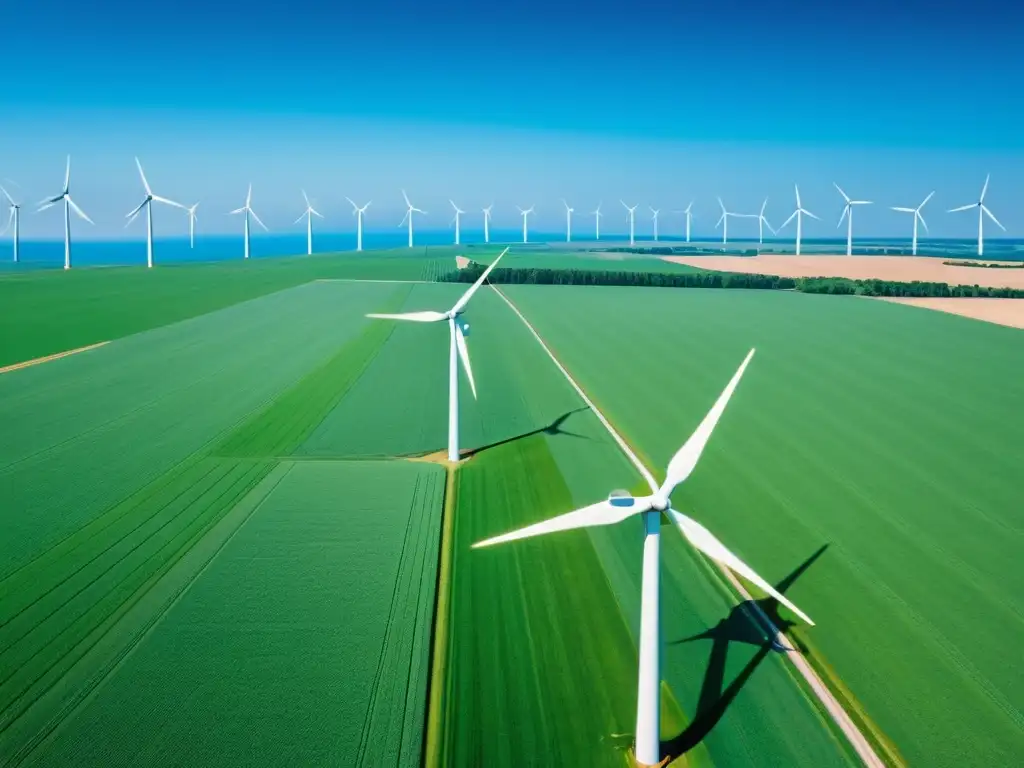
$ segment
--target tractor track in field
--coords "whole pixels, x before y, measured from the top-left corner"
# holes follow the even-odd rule
[[[805,681],[813,695],[831,718],[835,725],[845,736],[861,761],[870,768],[885,768],[886,764],[881,758],[871,743],[810,664],[795,648],[783,632],[774,625],[740,581],[726,568],[714,563],[717,569],[749,606],[753,606],[764,626],[769,628],[775,642],[780,646],[787,649],[786,657]],[[559,360],[540,335],[516,306],[498,287],[492,284],[491,287],[524,324],[567,380],[596,416],[654,492],[659,488],[653,475],[622,436],[617,431]]]
[[[9,372],[33,366],[72,355],[101,347],[109,343],[108,341],[103,341],[89,345],[45,356],[0,367],[0,374]]]

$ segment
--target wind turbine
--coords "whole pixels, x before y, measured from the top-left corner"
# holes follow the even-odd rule
[[[486,269],[478,279],[447,312],[428,311],[394,314],[367,314],[369,318],[401,320],[426,323],[446,321],[449,326],[450,338],[449,361],[449,408],[448,461],[459,462],[459,421],[458,366],[457,359],[460,357],[475,400],[477,395],[465,339],[470,325],[461,317],[470,299],[496,265],[509,249],[507,247]]]
[[[653,237],[654,241],[658,241],[658,218],[660,213],[660,209],[655,209],[649,206],[650,210],[652,211],[653,227]]]
[[[13,225],[13,262],[18,264],[20,257],[20,204],[15,202],[7,190],[0,184],[0,189],[7,199],[9,207],[9,217],[8,222],[4,229],[0,234],[4,234]]]
[[[991,220],[1005,232],[1005,228],[984,204],[984,199],[988,186],[991,174],[987,174],[985,182],[978,202],[951,209],[947,212],[956,212],[966,210],[977,207],[979,220],[978,237],[978,256],[983,256],[983,215],[988,215]]]
[[[260,220],[258,216],[251,208],[251,200],[252,186],[250,182],[245,205],[230,212],[231,215],[242,213],[244,216],[244,258],[249,260],[250,254],[250,224],[249,220],[250,214],[265,231],[269,231],[265,224]]]
[[[364,206],[360,207],[350,198],[346,197],[346,200],[353,206],[353,213],[357,218],[357,251],[362,251],[363,217],[365,212],[373,201],[368,201]],[[410,243],[411,241],[411,223],[410,225]]]
[[[921,211],[934,194],[933,190],[917,208],[899,207],[892,207],[893,211],[908,212],[914,214],[912,246],[912,255],[916,256],[917,252],[918,230],[918,220],[924,226],[926,233],[928,230],[927,225],[921,213]]]
[[[574,208],[570,207],[564,198],[562,201],[566,211],[566,241],[571,242],[571,216],[574,211]]]
[[[453,220],[455,227],[455,243],[456,245],[460,244],[460,216],[466,212],[462,210],[451,200],[449,200],[455,211],[455,216]]]
[[[625,204],[621,199],[620,202],[629,213],[629,242],[631,246],[634,245],[634,215],[637,204],[632,207]]]
[[[693,201],[691,201],[686,208],[680,211],[673,211],[676,213],[681,213],[686,215],[686,242],[690,242],[690,233],[692,212],[691,212]]]
[[[846,202],[840,219],[837,225],[837,229],[841,224],[845,217],[848,222],[847,256],[852,256],[852,215],[853,205],[872,204],[872,201],[856,200],[851,200],[841,188],[834,181],[834,185],[843,197]]]
[[[306,205],[306,210],[298,217],[294,223],[299,223],[303,217],[307,217],[307,255],[312,255],[312,225],[311,223],[312,215],[316,215],[321,218],[325,218],[312,207],[310,200],[304,190],[301,191]]]
[[[532,204],[530,208],[525,210],[516,206],[523,218],[523,243],[528,242],[528,237],[527,218],[529,214],[534,213],[534,207]]]
[[[153,237],[152,206],[153,202],[160,202],[177,208],[186,209],[183,205],[163,197],[153,194],[144,173],[139,160],[136,156],[135,160],[146,194],[139,206],[126,215],[127,220],[126,227],[132,224],[142,210],[146,208],[147,226],[147,267],[152,268],[153,264]]]
[[[817,220],[821,219],[815,215],[802,207],[798,186],[794,184],[797,208],[778,230],[780,230],[787,226],[795,217],[797,221],[795,255],[799,256],[800,252],[802,228],[802,216],[806,215]]]
[[[766,225],[773,235],[777,234],[776,230],[772,228],[765,216],[765,211],[768,200],[768,198],[766,198],[763,203],[758,217],[759,229],[759,244],[763,244],[763,229]]]
[[[194,233],[195,223],[197,219],[195,212],[199,203],[197,202],[187,209],[189,220],[190,248],[194,248]]]
[[[413,218],[412,213],[417,212],[426,215],[426,211],[417,208],[410,202],[405,190],[401,190],[407,206],[407,210],[405,216],[398,226],[400,227],[407,222],[408,224],[408,247],[413,248]]]
[[[718,201],[722,211],[722,215],[716,224],[717,229],[719,225],[723,225],[723,237],[722,241],[723,245],[727,244],[728,217],[746,217],[742,214],[728,212],[719,196]]]
[[[484,229],[485,243],[489,243],[489,225],[493,203],[482,209],[484,216]]]
[[[603,203],[599,202],[599,204],[596,210],[591,213],[595,216],[595,239],[598,240],[600,239],[600,218],[602,217],[601,208]]]
[[[79,217],[91,224],[95,224],[72,200],[69,193],[70,175],[70,154],[67,158],[66,175],[63,190],[60,194],[42,201],[39,205],[38,213],[62,201],[64,202],[65,242],[65,259],[64,270],[71,269],[70,215],[70,211],[74,210]]]
[[[661,517],[664,512],[679,528],[684,537],[698,550],[756,585],[813,626],[813,621],[777,590],[731,552],[703,525],[671,507],[670,497],[673,490],[689,477],[754,353],[752,349],[701,423],[669,463],[664,483],[649,496],[634,497],[616,490],[605,500],[524,528],[478,542],[472,546],[477,548],[559,531],[620,523],[636,515],[642,515],[644,531],[635,758],[640,765],[653,766],[660,763],[660,607],[659,602]]]

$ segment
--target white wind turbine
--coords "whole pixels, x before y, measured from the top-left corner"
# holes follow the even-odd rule
[[[753,218],[754,216],[747,214],[740,214],[727,211],[721,198],[719,196],[718,201],[722,211],[722,215],[716,224],[716,228],[721,225],[723,228],[723,237],[722,241],[723,245],[727,243],[728,217],[743,218]]]
[[[455,243],[456,245],[460,244],[460,216],[466,212],[462,210],[450,199],[450,202],[455,211],[455,215],[453,221],[455,228]]]
[[[346,200],[353,206],[353,213],[357,218],[357,251],[362,251],[363,219],[364,214],[370,205],[372,201],[367,202],[364,206],[360,207],[350,198],[346,197]],[[411,241],[411,232],[410,234],[410,243]]]
[[[686,230],[685,234],[686,238],[686,242],[690,242],[690,238],[691,222],[693,201],[691,201],[686,208],[680,211],[673,211],[676,213],[683,213],[686,217]]]
[[[139,160],[136,156],[135,160],[146,194],[139,206],[126,215],[127,220],[126,227],[132,224],[142,210],[146,208],[147,226],[147,267],[151,268],[153,264],[153,235],[152,206],[153,202],[160,202],[177,208],[186,209],[183,205],[163,197],[153,194]]]
[[[312,215],[315,215],[323,219],[324,217],[314,209],[306,193],[302,189],[302,193],[306,206],[306,210],[296,219],[295,224],[299,223],[303,217],[307,218],[307,255],[313,254],[312,247]]]
[[[857,200],[851,200],[841,188],[834,181],[834,185],[843,197],[846,202],[840,219],[837,225],[837,229],[841,225],[844,218],[846,218],[848,223],[847,256],[852,256],[852,216],[853,206],[871,204],[873,201]]]
[[[0,233],[3,234],[13,225],[13,262],[18,263],[20,259],[20,204],[15,202],[7,190],[0,184],[0,191],[2,191],[8,202],[9,212],[9,218],[7,224]]]
[[[924,226],[926,233],[928,230],[927,225],[921,213],[921,211],[934,194],[932,190],[917,208],[899,207],[892,207],[893,211],[908,212],[914,214],[912,245],[912,255],[916,256],[917,252],[918,232],[918,220]]]
[[[249,260],[250,254],[250,224],[249,219],[251,215],[255,220],[265,231],[269,231],[265,224],[260,220],[258,216],[251,208],[251,202],[252,186],[250,182],[246,199],[246,203],[243,207],[231,211],[230,215],[238,214],[240,213],[244,214],[244,258]]]
[[[64,202],[65,244],[65,259],[64,270],[71,269],[70,215],[70,211],[74,210],[79,217],[91,224],[95,224],[72,200],[69,193],[70,177],[70,154],[67,158],[66,175],[63,190],[60,194],[42,201],[39,205],[38,213],[62,201]]]
[[[484,217],[484,231],[485,243],[489,243],[489,226],[493,204],[493,203],[482,209]]]
[[[566,211],[566,241],[571,242],[571,216],[574,211],[574,208],[570,207],[564,197],[562,201]]]
[[[600,219],[603,215],[601,209],[603,203],[599,202],[597,209],[590,214],[595,216],[595,239],[598,240],[600,239]]]
[[[195,212],[199,204],[198,202],[186,209],[188,213],[189,221],[190,248],[194,248],[194,239],[195,223],[197,219]]]
[[[449,363],[449,406],[448,461],[459,462],[459,386],[457,358],[460,357],[475,400],[477,396],[465,338],[469,330],[469,324],[461,317],[470,299],[492,270],[509,249],[507,247],[487,268],[480,277],[447,312],[427,311],[393,314],[367,314],[371,318],[402,320],[426,323],[448,321],[450,336]]]
[[[658,218],[660,213],[660,209],[655,209],[649,206],[652,213],[653,227],[653,237],[654,241],[658,241],[659,237],[658,232]]]
[[[985,182],[978,202],[951,209],[947,212],[957,212],[977,207],[979,220],[978,233],[978,256],[983,256],[983,227],[984,215],[988,215],[991,220],[1005,232],[1005,228],[984,204],[984,199],[988,186],[991,174],[987,174]]]
[[[672,508],[670,498],[673,490],[689,477],[748,364],[754,353],[752,349],[702,422],[669,463],[664,483],[658,488],[651,482],[652,495],[637,497],[615,491],[605,500],[530,526],[473,544],[475,548],[561,531],[587,527],[616,524],[636,515],[642,515],[644,531],[635,758],[638,764],[653,766],[660,763],[660,531],[662,513],[667,514],[688,541],[698,550],[756,585],[812,625],[811,619],[723,545],[714,535],[698,522]]]
[[[774,236],[778,232],[774,229],[773,229],[765,216],[765,211],[768,200],[768,198],[766,198],[763,203],[758,217],[759,229],[759,244],[763,244],[763,230],[766,225],[771,232]]]
[[[785,222],[779,228],[780,231],[785,227],[795,218],[797,222],[795,255],[800,255],[801,240],[802,232],[802,216],[806,215],[817,220],[821,219],[815,215],[802,207],[798,186],[794,184],[797,208]]]
[[[413,248],[413,213],[416,212],[426,215],[426,211],[413,206],[408,197],[405,190],[401,190],[402,194],[407,206],[407,210],[405,216],[398,226],[400,227],[404,224],[408,223],[408,247]]]
[[[523,243],[528,242],[528,235],[527,216],[534,212],[534,206],[532,205],[527,209],[523,209],[516,206],[523,218]]]
[[[635,227],[634,228],[635,211],[637,204],[631,207],[625,204],[621,199],[620,202],[628,212],[629,216],[629,242],[631,246],[635,243],[634,237]]]

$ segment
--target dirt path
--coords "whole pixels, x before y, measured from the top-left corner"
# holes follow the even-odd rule
[[[864,764],[870,768],[885,768],[885,764],[874,750],[871,744],[804,657],[796,651],[789,651],[786,656],[807,683],[815,696],[829,714],[836,725],[844,734]],[[535,329],[518,309],[497,287],[492,285],[492,289],[500,296],[525,325],[567,380],[597,417],[654,492],[658,491],[658,484],[650,470],[643,463],[560,362]],[[784,634],[775,627],[757,605],[755,600],[742,583],[726,567],[713,563],[745,601],[756,607],[765,626],[771,627],[775,636],[775,642],[783,647],[794,648]]]
[[[108,341],[103,341],[98,343],[30,360],[10,365],[0,368],[0,374],[9,372],[36,365],[90,350],[101,347],[109,343]]]
[[[951,298],[929,297],[920,298],[904,297],[870,297],[894,303],[916,306],[949,313],[1005,326],[1024,329],[1024,300],[999,298]]]

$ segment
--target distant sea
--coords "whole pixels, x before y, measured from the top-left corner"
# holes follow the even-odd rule
[[[188,238],[159,238],[154,241],[154,259],[157,264],[223,261],[243,258],[243,242],[240,235],[196,235],[195,248],[190,248]],[[72,241],[72,266],[144,266],[146,262],[145,240],[82,240]],[[64,258],[64,240],[22,240],[21,245],[21,264],[14,265],[12,244],[9,233],[0,237],[0,270],[62,267]],[[252,236],[251,257],[258,258],[306,254],[305,231],[297,234]],[[919,254],[924,255],[970,258],[976,254],[976,240],[964,239],[919,241]],[[879,239],[863,238],[854,244],[854,254],[877,255],[910,252],[910,239]],[[355,251],[355,233],[314,233],[314,253]],[[1024,240],[994,239],[985,243],[985,258],[1024,261]],[[408,244],[406,231],[364,231],[363,243],[365,250],[400,248]],[[845,254],[845,239],[807,239],[802,242],[802,251],[807,254]],[[452,230],[425,230],[414,234],[416,246],[449,246],[453,244]],[[539,247],[564,245],[564,232],[530,232],[530,244]],[[491,243],[515,243],[521,242],[521,229],[491,231]],[[760,247],[762,252],[792,252],[793,240],[771,238]],[[756,240],[739,239],[728,242],[727,253],[749,253],[758,247]],[[657,243],[649,238],[636,238],[636,245],[665,247],[686,245],[680,238],[662,237]],[[713,239],[694,239],[690,245],[721,253],[721,244]],[[603,234],[599,246],[623,245],[627,239],[623,234]],[[466,245],[483,244],[483,232],[463,231],[461,240]],[[579,241],[589,240],[589,232],[580,232]]]

